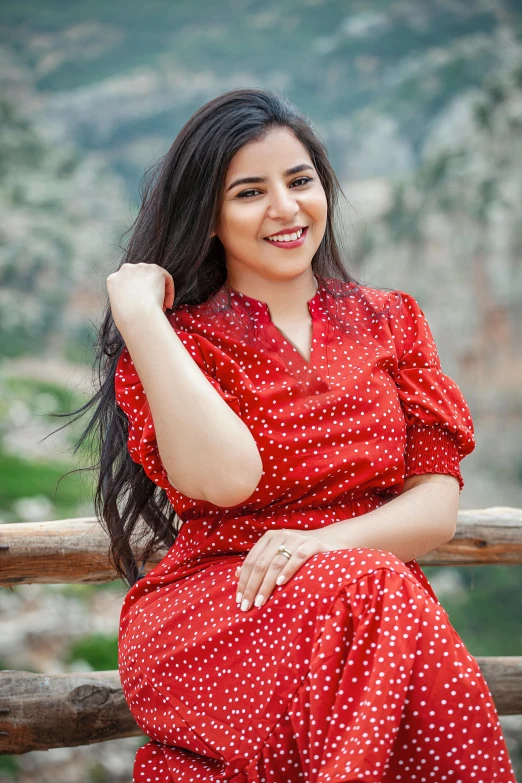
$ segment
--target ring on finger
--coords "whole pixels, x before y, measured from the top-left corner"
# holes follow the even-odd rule
[[[286,548],[284,544],[278,546],[278,550],[277,554],[281,554],[285,556],[289,560],[291,559],[292,555]],[[286,579],[286,575],[280,573],[276,580],[276,584],[280,586],[284,583]]]
[[[291,559],[292,555],[288,550],[284,544],[278,546],[278,550],[277,553],[280,554],[284,555],[287,559]]]

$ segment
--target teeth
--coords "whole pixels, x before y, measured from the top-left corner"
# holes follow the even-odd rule
[[[300,229],[296,232],[291,234],[287,234],[268,237],[269,241],[279,241],[277,242],[286,241],[291,241],[296,239],[300,237],[303,233],[303,229]]]

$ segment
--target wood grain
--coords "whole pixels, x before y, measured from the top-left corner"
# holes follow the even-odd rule
[[[45,675],[21,671],[6,670],[0,673],[0,754],[20,754],[34,750],[85,745],[112,739],[135,736],[145,736],[132,717],[122,691],[118,671]],[[522,714],[522,657],[508,656],[504,657],[476,657],[477,661],[490,689],[499,715]]]
[[[57,584],[70,583],[103,583],[115,580],[118,576],[108,560],[108,537],[95,517],[31,523],[13,523],[0,525],[0,587],[23,583]],[[456,535],[450,542],[436,548],[418,560],[420,565],[441,566],[496,564],[522,564],[522,510],[510,507],[494,507],[484,509],[459,511]],[[166,547],[158,549],[145,566],[146,573],[160,562],[167,552]],[[131,546],[139,563],[143,549],[143,543]]]

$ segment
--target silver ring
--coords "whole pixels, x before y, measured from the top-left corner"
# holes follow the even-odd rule
[[[292,555],[286,548],[284,544],[279,546],[278,547],[278,554],[282,554],[283,555],[289,559],[293,556]]]

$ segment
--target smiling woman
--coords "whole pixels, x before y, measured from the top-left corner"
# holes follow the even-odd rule
[[[308,150],[288,127],[279,127],[270,130],[261,138],[246,144],[234,155],[226,174],[225,191],[218,222],[214,233],[226,250],[227,277],[233,287],[246,294],[254,295],[267,303],[274,321],[291,323],[298,329],[300,321],[305,327],[310,318],[305,304],[316,290],[312,272],[312,260],[323,240],[327,223],[328,205],[325,191]],[[242,189],[245,184],[257,184],[258,188]],[[295,176],[306,171],[308,176]],[[288,168],[288,161],[296,162]]]
[[[152,738],[136,755],[133,782],[319,783],[353,781],[457,780],[463,783],[516,783],[496,710],[478,664],[464,646],[415,558],[450,538],[463,483],[459,462],[476,447],[470,410],[457,384],[443,372],[430,328],[416,298],[404,291],[378,289],[355,281],[344,266],[333,229],[340,186],[322,144],[303,115],[284,98],[268,90],[228,91],[203,106],[190,118],[151,177],[124,262],[107,282],[111,306],[100,339],[108,370],[97,401],[101,455],[98,494],[101,521],[107,525],[117,566],[130,585],[120,616],[118,663],[124,694],[136,722]],[[155,534],[143,562],[159,538],[170,546],[164,559],[148,574],[139,571],[130,547],[131,534],[141,517]]]

